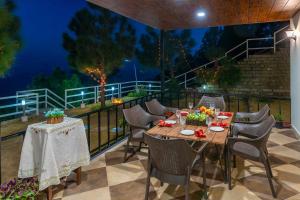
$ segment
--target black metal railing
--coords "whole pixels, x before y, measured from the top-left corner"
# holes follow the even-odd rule
[[[129,129],[126,125],[122,110],[123,109],[132,107],[135,105],[140,104],[145,110],[145,102],[155,98],[161,101],[164,105],[181,108],[186,108],[189,102],[193,102],[195,106],[203,94],[214,96],[224,96],[228,111],[239,112],[253,112],[258,111],[260,107],[266,103],[270,104],[272,114],[280,113],[285,115],[285,121],[290,121],[290,97],[282,97],[254,95],[246,95],[222,93],[201,93],[195,90],[184,90],[184,91],[173,93],[168,92],[151,94],[124,102],[118,105],[113,105],[88,112],[80,115],[72,116],[73,117],[81,118],[84,122],[86,130],[88,144],[91,157],[94,157],[116,144],[125,139],[128,133]],[[17,133],[1,137],[0,138],[0,150],[1,148],[0,156],[4,155],[2,152],[7,150],[5,145],[10,145],[14,140],[18,140],[17,146],[15,145],[12,152],[5,152],[5,159],[15,159],[15,161],[9,161],[9,166],[7,163],[0,160],[0,180],[4,180],[7,181],[7,174],[5,179],[3,179],[4,170],[12,167],[10,164],[14,162],[15,172],[17,172],[19,161],[19,156],[15,156],[15,154],[20,154],[25,131],[22,131]],[[1,132],[1,126],[0,128],[0,134]],[[14,174],[15,177],[18,174]]]

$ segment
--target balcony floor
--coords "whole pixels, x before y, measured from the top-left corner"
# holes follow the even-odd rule
[[[146,149],[132,157],[128,162],[122,164],[124,152],[122,144],[121,146],[94,159],[89,166],[83,168],[82,179],[82,183],[78,186],[73,182],[68,183],[65,189],[61,186],[56,187],[54,199],[73,200],[140,200],[144,199],[147,161],[147,156]],[[263,166],[258,163],[247,161],[237,158],[237,168],[233,170],[232,174],[234,188],[230,191],[223,181],[223,177],[220,169],[216,161],[207,160],[207,173],[209,189],[208,190],[209,199],[218,200],[242,200],[261,200],[273,199]],[[276,129],[274,128],[268,143],[268,147],[272,169],[275,179],[274,183],[277,193],[278,199],[300,200],[300,142],[290,129]],[[151,180],[152,185],[149,199],[184,199],[184,191],[182,187],[165,184],[161,187],[159,182],[155,179]],[[190,193],[191,199],[200,199],[202,192],[201,185],[202,179],[198,176],[199,172],[195,171],[191,179],[191,184]],[[73,181],[76,177],[72,175],[68,178]]]

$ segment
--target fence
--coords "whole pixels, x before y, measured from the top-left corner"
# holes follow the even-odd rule
[[[0,99],[0,119],[3,118],[9,118],[16,115],[26,114],[35,113],[37,116],[39,113],[39,95],[36,93],[28,93],[26,94],[18,94],[14,96],[2,97]]]
[[[159,99],[164,105],[182,108],[186,108],[189,102],[193,102],[195,106],[203,94],[195,90],[186,90],[178,93],[160,93],[154,92],[143,97],[137,98],[123,103],[119,105],[114,105],[102,108],[73,117],[75,117],[83,119],[86,129],[88,144],[91,156],[93,157],[104,151],[125,138],[128,133],[128,128],[124,120],[122,109],[131,107],[137,104],[141,104],[145,108],[144,102],[154,98]],[[266,103],[270,105],[272,114],[280,113],[285,116],[285,121],[290,121],[290,97],[258,96],[252,96],[232,94],[215,94],[208,94],[213,96],[223,95],[225,99],[227,107],[227,110],[235,112],[241,111],[248,112],[253,112],[259,110],[262,105]],[[0,162],[1,181],[7,181],[9,178],[16,177],[21,150],[25,131],[0,137],[1,160],[9,160],[9,162]]]
[[[105,85],[105,99],[109,99],[113,97],[117,97],[119,98],[124,96],[131,92],[135,91],[137,89],[142,89],[146,92],[148,93],[159,92],[160,90],[160,82],[158,81],[133,81],[129,82],[125,82],[109,84]],[[90,104],[91,103],[97,103],[100,97],[100,90],[99,86],[92,86],[90,87],[85,87],[69,89],[65,90],[65,109],[77,107],[82,103]]]

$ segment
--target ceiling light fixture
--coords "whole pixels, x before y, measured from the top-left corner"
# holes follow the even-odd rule
[[[203,11],[198,11],[197,13],[197,17],[205,17],[206,13]]]

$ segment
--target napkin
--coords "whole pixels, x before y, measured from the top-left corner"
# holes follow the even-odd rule
[[[181,111],[181,116],[187,116],[189,113],[185,111]]]
[[[199,129],[195,131],[195,135],[196,137],[205,138],[206,136],[203,130],[201,129]]]
[[[219,116],[224,116],[231,117],[232,115],[232,113],[228,112],[220,112]]]
[[[217,123],[219,122],[214,122],[210,124],[213,126],[219,126],[223,128],[225,128],[229,126],[228,123],[223,122],[225,123],[221,122]]]
[[[172,127],[173,125],[174,124],[167,123],[163,120],[160,120],[158,124],[160,127]]]

